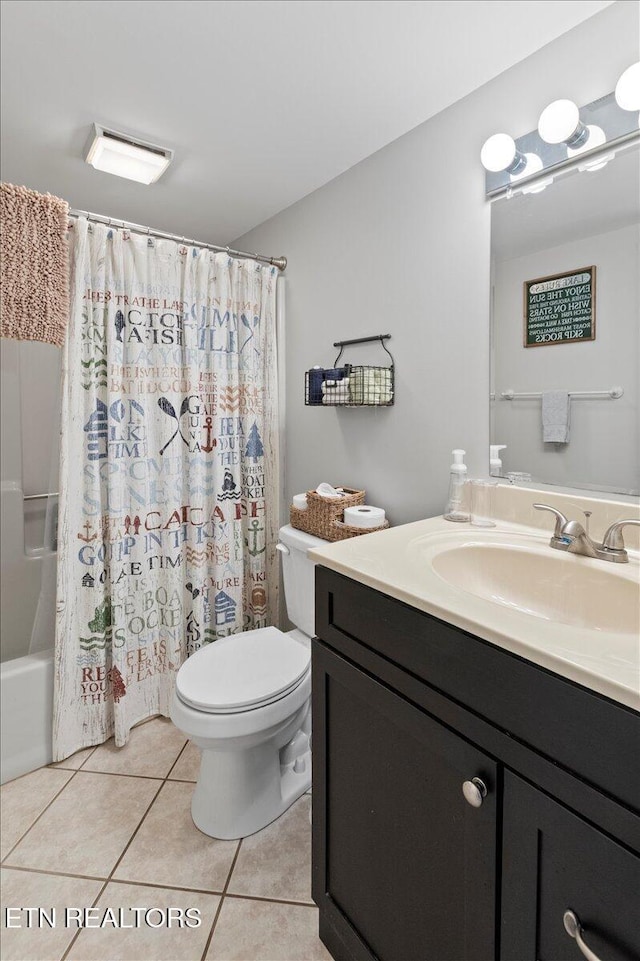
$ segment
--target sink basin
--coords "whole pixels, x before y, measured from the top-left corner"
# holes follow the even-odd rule
[[[549,546],[549,531],[507,522],[488,529],[452,524],[441,518],[433,518],[314,549],[310,554],[316,561],[425,613],[640,712],[640,554],[631,549],[628,564],[615,564],[554,550]]]
[[[430,559],[434,572],[451,586],[519,612],[550,621],[590,630],[639,635],[640,627],[640,594],[638,584],[619,569],[609,570],[607,564],[553,551],[546,545],[543,554],[540,548],[486,543],[464,543],[436,551]]]

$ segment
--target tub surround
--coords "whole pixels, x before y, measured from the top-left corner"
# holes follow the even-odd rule
[[[640,651],[638,647],[639,614],[637,604],[629,622],[615,623],[617,613],[606,609],[611,600],[607,587],[618,583],[629,599],[640,582],[640,559],[637,552],[638,528],[629,527],[624,530],[625,543],[630,553],[629,564],[619,565],[553,550],[547,545],[553,529],[552,516],[533,509],[532,503],[550,503],[571,517],[584,521],[582,511],[591,510],[591,536],[600,539],[609,525],[622,518],[640,518],[640,508],[627,503],[500,485],[496,492],[495,506],[496,528],[484,529],[465,524],[452,524],[438,517],[314,549],[310,554],[320,564],[472,634],[629,707],[640,710]],[[566,578],[566,597],[562,619],[553,620],[553,610],[542,610],[536,617],[524,612],[522,603],[510,607],[508,595],[501,604],[445,579],[431,564],[445,552],[475,547],[511,549],[524,564],[531,560],[531,577]],[[580,596],[569,593],[581,571],[590,582],[584,589],[599,594],[595,602],[591,594],[589,607],[597,621],[595,629],[589,629],[589,609],[580,619]],[[456,565],[451,552],[449,566]]]

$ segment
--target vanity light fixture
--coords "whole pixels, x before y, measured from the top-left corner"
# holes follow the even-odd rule
[[[173,150],[133,138],[121,133],[107,129],[95,123],[86,146],[84,158],[86,162],[98,170],[148,185],[156,182],[166,170],[173,158]]]
[[[640,118],[636,112],[640,107],[640,63],[629,66],[619,79],[616,90],[580,107],[570,99],[559,99],[548,105],[542,113],[536,129],[515,139],[503,133],[486,139],[481,152],[481,160],[485,170],[486,195],[491,199],[523,193],[536,193],[548,186],[557,177],[572,170],[595,171],[605,166],[619,152],[640,144]]]

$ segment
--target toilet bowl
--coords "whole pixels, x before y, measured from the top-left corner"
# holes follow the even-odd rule
[[[240,633],[214,641],[191,656],[178,671],[170,712],[173,723],[201,748],[201,768],[192,800],[192,815],[195,825],[208,836],[223,839],[236,839],[255,833],[280,816],[311,785],[310,718],[311,673],[310,660],[310,639],[313,632],[314,563],[307,558],[307,549],[323,542],[288,526],[281,529],[279,548],[283,561],[283,577],[289,617],[299,627],[285,634],[273,626]]]

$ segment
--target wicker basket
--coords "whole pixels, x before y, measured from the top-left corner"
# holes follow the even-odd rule
[[[352,526],[339,521],[335,521],[332,530],[332,535],[329,540],[336,540],[345,539],[382,530],[389,528],[389,521],[385,520],[383,524],[375,528],[364,528]]]
[[[290,512],[290,522],[293,527],[326,540],[333,541],[354,535],[343,533],[338,526],[339,522],[341,529],[357,530],[357,533],[365,533],[366,531],[349,527],[341,523],[345,508],[363,504],[365,499],[365,491],[343,487],[346,496],[332,498],[322,497],[314,491],[307,491],[307,510],[300,510],[291,505]]]

